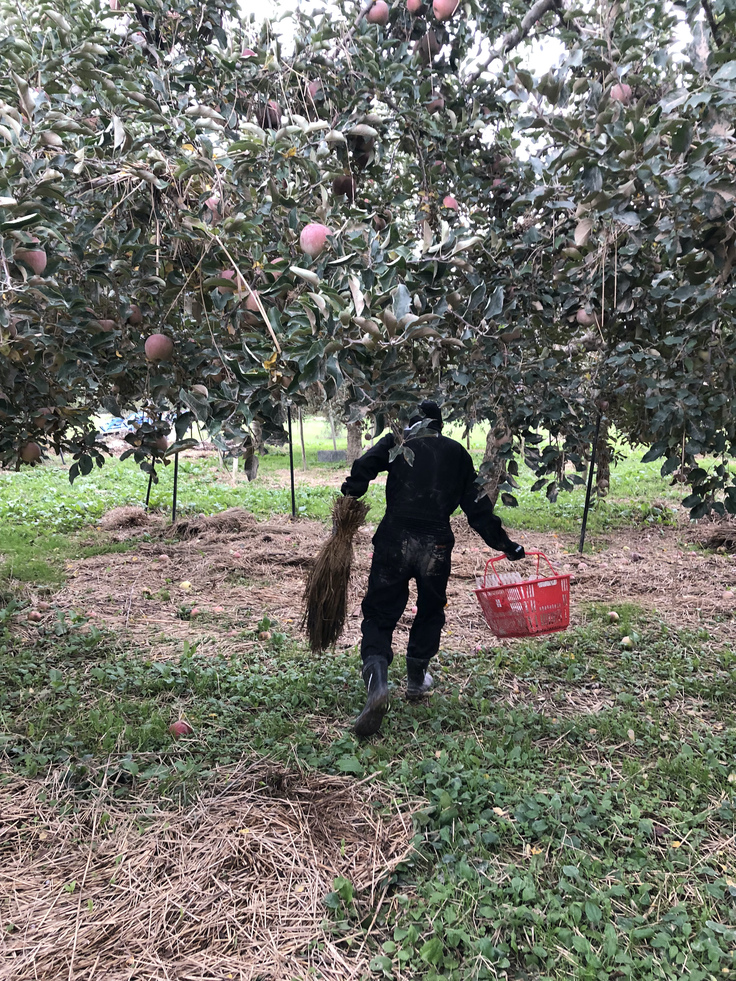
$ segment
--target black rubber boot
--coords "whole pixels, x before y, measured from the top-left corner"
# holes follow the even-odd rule
[[[407,684],[406,695],[407,699],[419,699],[427,693],[432,685],[432,676],[427,672],[428,660],[413,658],[407,656],[406,660],[407,670]]]
[[[367,698],[366,703],[355,723],[354,730],[359,737],[364,738],[375,734],[379,729],[384,716],[388,708],[389,697],[388,686],[388,663],[385,658],[375,657],[364,662],[362,669],[362,674],[367,690]]]

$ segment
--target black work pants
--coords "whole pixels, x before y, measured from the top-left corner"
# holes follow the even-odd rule
[[[454,539],[451,532],[420,533],[382,527],[373,540],[374,550],[367,591],[361,607],[363,613],[361,655],[363,662],[376,656],[386,658],[389,664],[393,661],[392,641],[393,631],[407,604],[410,579],[415,579],[417,586],[417,611],[410,632],[406,657],[428,661],[439,649],[441,631],[445,621],[446,589],[451,567],[451,555]]]

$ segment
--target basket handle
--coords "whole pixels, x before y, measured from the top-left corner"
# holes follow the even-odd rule
[[[536,577],[539,578],[540,560],[544,560],[548,566],[553,575],[557,575],[557,572],[550,561],[544,553],[540,551],[527,551],[524,558],[529,558],[536,557]],[[484,572],[484,584],[488,574],[488,567],[491,566],[493,572],[497,579],[499,585],[502,585],[501,580],[496,567],[496,563],[506,560],[511,562],[505,554],[501,554],[491,558],[487,561]]]

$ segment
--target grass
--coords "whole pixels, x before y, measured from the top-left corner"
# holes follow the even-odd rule
[[[105,779],[122,798],[145,783],[152,793],[191,801],[212,768],[258,753],[297,767],[362,777],[377,771],[399,800],[420,797],[427,802],[416,817],[417,856],[395,874],[371,938],[374,976],[430,979],[543,978],[703,979],[733,977],[736,928],[736,656],[707,639],[653,624],[635,607],[623,608],[621,623],[610,626],[602,609],[590,607],[587,624],[568,633],[465,656],[441,651],[436,692],[429,703],[412,706],[396,698],[381,739],[361,744],[348,731],[362,698],[354,654],[314,656],[275,623],[272,639],[246,658],[201,656],[191,643],[171,663],[154,663],[79,620],[60,619],[33,644],[18,643],[8,630],[15,612],[10,605],[0,646],[0,745],[13,769],[30,776],[61,767],[83,797]],[[343,883],[326,901],[334,938],[364,933],[373,918]],[[610,704],[594,715],[569,711],[568,691],[597,700],[603,690]],[[518,686],[547,695],[549,710],[540,714],[528,698],[512,706],[506,697]],[[195,728],[194,736],[172,743],[167,725],[183,714]],[[622,652],[619,641],[624,629],[639,636],[636,650]],[[400,685],[398,661],[391,680]]]
[[[148,479],[131,460],[123,463],[113,459],[101,468],[69,485],[66,469],[52,464],[15,473],[0,473],[0,523],[18,525],[40,522],[46,530],[69,532],[95,522],[103,513],[119,505],[143,504]],[[274,489],[271,479],[275,471],[288,468],[288,448],[271,446],[260,460],[260,480],[232,482],[228,473],[214,459],[181,460],[178,505],[180,512],[212,512],[241,504],[263,517],[292,510],[289,487]],[[612,473],[610,496],[606,500],[598,502],[590,518],[591,531],[608,529],[640,520],[666,520],[668,507],[676,507],[681,497],[681,487],[672,488],[660,477],[658,463],[641,464],[639,451],[628,451]],[[519,477],[518,508],[499,507],[499,512],[511,526],[566,531],[579,526],[585,495],[583,486],[562,494],[554,504],[529,489],[537,478],[524,469]],[[333,491],[301,481],[301,453],[297,442],[295,449],[297,511],[304,516],[326,519]],[[333,448],[322,420],[313,419],[306,422],[307,467],[331,475],[345,473],[345,465],[318,463],[317,452]],[[159,468],[159,482],[152,487],[151,508],[165,511],[170,509],[173,487],[173,465]],[[470,447],[477,466],[482,460],[484,438],[475,432]],[[381,517],[383,492],[377,486],[369,491],[374,515]],[[652,501],[666,507],[653,510]]]

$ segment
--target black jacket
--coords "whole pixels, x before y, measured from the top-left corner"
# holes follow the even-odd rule
[[[405,444],[414,454],[413,465],[409,464],[401,452],[391,461],[389,452],[396,445],[393,433],[383,437],[354,463],[349,476],[342,486],[342,494],[359,497],[366,492],[370,483],[381,471],[389,471],[386,486],[386,513],[377,533],[377,538],[402,527],[412,531],[451,535],[449,518],[459,506],[464,511],[470,525],[490,547],[503,551],[513,546],[487,496],[477,498],[481,490],[475,482],[477,475],[470,455],[460,443],[440,434],[438,424],[431,423],[420,435],[407,438]]]

